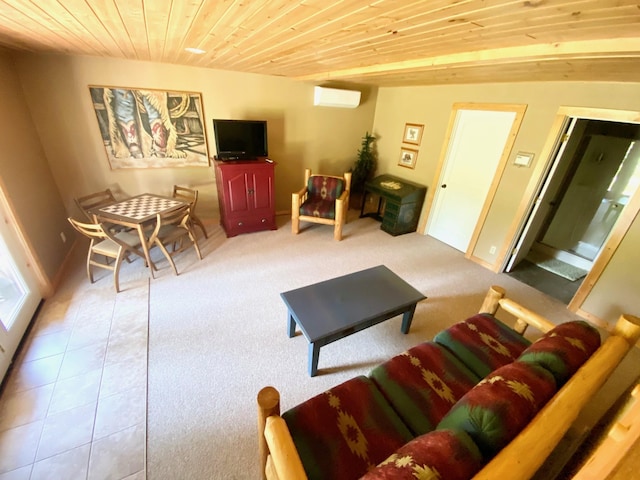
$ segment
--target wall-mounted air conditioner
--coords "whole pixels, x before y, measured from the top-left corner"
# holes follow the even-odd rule
[[[361,96],[361,92],[359,91],[347,90],[314,86],[314,105],[319,106],[345,108],[356,108],[359,104]]]

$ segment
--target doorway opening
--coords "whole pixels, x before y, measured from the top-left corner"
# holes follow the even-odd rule
[[[24,250],[14,218],[13,211],[8,203],[1,184],[0,185],[0,220],[0,253],[0,382],[3,380],[26,330],[42,298],[38,283],[38,278],[32,266],[35,263],[29,260],[28,253]]]
[[[601,252],[612,232],[619,217],[640,183],[640,125],[636,124],[592,119],[568,118],[565,131],[537,195],[536,206],[530,213],[530,217],[518,243],[521,249],[518,260],[509,263],[506,270],[513,277],[568,304],[573,298]]]

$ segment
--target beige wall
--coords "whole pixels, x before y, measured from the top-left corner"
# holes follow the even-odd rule
[[[211,120],[214,118],[251,119],[268,120],[269,156],[276,161],[276,207],[278,211],[290,211],[290,193],[302,187],[304,167],[329,173],[339,173],[349,168],[353,162],[362,136],[372,128],[377,91],[365,91],[361,106],[355,109],[313,107],[313,85],[275,77],[153,63],[89,57],[22,55],[16,59],[29,105],[46,154],[68,211],[75,214],[74,197],[110,187],[126,196],[146,192],[169,194],[174,184],[192,185],[200,190],[199,217],[217,217],[217,202],[213,167],[160,169],[130,169],[110,170],[89,94],[88,85],[100,85],[201,92],[202,96],[206,130],[210,157],[216,153]]]
[[[351,166],[364,131],[372,131],[378,137],[379,173],[390,173],[431,187],[453,103],[459,102],[527,104],[527,110],[513,149],[536,153],[535,164],[559,107],[565,105],[640,111],[640,84],[579,83],[503,84],[389,88],[364,92],[362,105],[354,110],[312,107],[312,85],[281,78],[161,64],[98,58],[33,55],[15,56],[19,82],[13,72],[8,56],[1,57],[3,89],[7,90],[10,106],[3,113],[14,127],[7,130],[11,153],[2,159],[2,175],[19,185],[12,190],[21,192],[33,181],[40,190],[36,196],[17,194],[25,219],[43,203],[52,211],[41,221],[27,220],[30,235],[47,263],[47,271],[53,275],[67,249],[51,239],[66,227],[54,197],[58,196],[41,156],[45,155],[68,213],[76,214],[73,197],[110,186],[128,196],[146,191],[168,193],[174,183],[192,185],[202,190],[201,216],[212,218],[218,216],[213,168],[110,170],[89,96],[87,85],[104,85],[202,92],[210,156],[215,153],[211,124],[212,118],[251,118],[268,120],[270,156],[278,162],[276,173],[277,210],[289,210],[290,193],[301,185],[304,167],[329,173],[339,173]],[[640,303],[621,293],[640,287],[629,275],[629,269],[638,269],[640,261],[631,255],[627,238],[584,305],[584,311],[611,322],[622,308],[640,313]],[[508,244],[507,234],[534,167],[519,168],[508,165],[473,255],[493,264],[495,257],[488,254],[489,246]],[[397,166],[403,130],[405,122],[425,124],[425,130],[415,171]],[[35,136],[21,96],[20,85],[37,131]],[[16,157],[28,160],[15,165],[6,163]]]
[[[379,89],[373,132],[379,137],[378,144],[380,172],[388,173],[433,187],[434,175],[444,141],[452,105],[458,102],[526,104],[527,109],[507,167],[479,238],[474,255],[491,264],[495,262],[495,255],[488,254],[491,244],[500,247],[511,240],[507,236],[536,162],[540,161],[539,155],[560,106],[575,106],[640,111],[640,84],[584,83],[575,82],[559,83],[539,83],[463,85],[420,87],[384,88]],[[632,313],[640,314],[640,297],[626,294],[630,291],[640,291],[640,283],[637,276],[630,278],[629,272],[640,269],[640,255],[630,255],[630,250],[621,248],[582,307],[584,311],[612,323],[623,308]],[[425,124],[425,129],[415,171],[397,166],[403,130],[405,122]],[[536,156],[531,167],[522,169],[511,164],[516,151],[534,152]]]
[[[2,98],[2,107],[0,111],[0,174],[7,196],[19,222],[19,226],[27,237],[31,248],[45,276],[52,282],[72,245],[73,231],[67,221],[64,206],[33,124],[13,61],[7,53],[0,51],[0,90]],[[68,241],[64,244],[59,233],[64,232]]]

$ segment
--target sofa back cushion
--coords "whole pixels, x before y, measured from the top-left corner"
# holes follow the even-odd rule
[[[583,321],[571,321],[559,325],[548,332],[529,347],[523,351],[519,358],[520,361],[536,363],[547,369],[554,375],[559,389],[597,349],[601,343],[601,338],[596,328]]]
[[[372,370],[369,376],[414,435],[421,435],[435,429],[442,418],[463,395],[479,382],[480,378],[472,372],[444,347],[433,342],[424,342],[381,364]]]
[[[483,464],[482,457],[477,447],[464,431],[456,430],[438,430],[418,437],[403,446],[378,466],[363,476],[361,480],[405,480],[425,479],[468,480],[479,471]]]
[[[515,437],[529,422],[546,402],[554,395],[556,388],[554,377],[545,369],[535,364],[516,361],[497,369],[462,397],[438,425],[437,429],[462,429],[468,433],[488,461]]]
[[[477,314],[462,322],[456,324],[440,332],[434,337],[434,341],[446,347],[479,377],[483,378],[496,369],[515,360],[531,342],[491,315],[487,314]]]
[[[305,470],[309,479],[357,479],[414,437],[386,401],[371,380],[363,375],[352,379],[306,401],[282,414],[298,451]]]

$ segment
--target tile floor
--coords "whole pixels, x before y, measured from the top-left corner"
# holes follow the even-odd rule
[[[547,271],[541,268],[527,260],[522,260],[508,275],[568,305],[576,293],[581,284],[584,280],[584,277],[574,281],[571,281]]]
[[[122,292],[116,296],[109,271],[97,271],[97,282],[92,285],[88,282],[84,268],[85,245],[77,245],[62,285],[53,297],[43,302],[4,382],[0,396],[0,480],[55,479],[144,479],[146,459],[146,416],[148,314],[149,280],[139,263],[123,264],[121,279]]]

